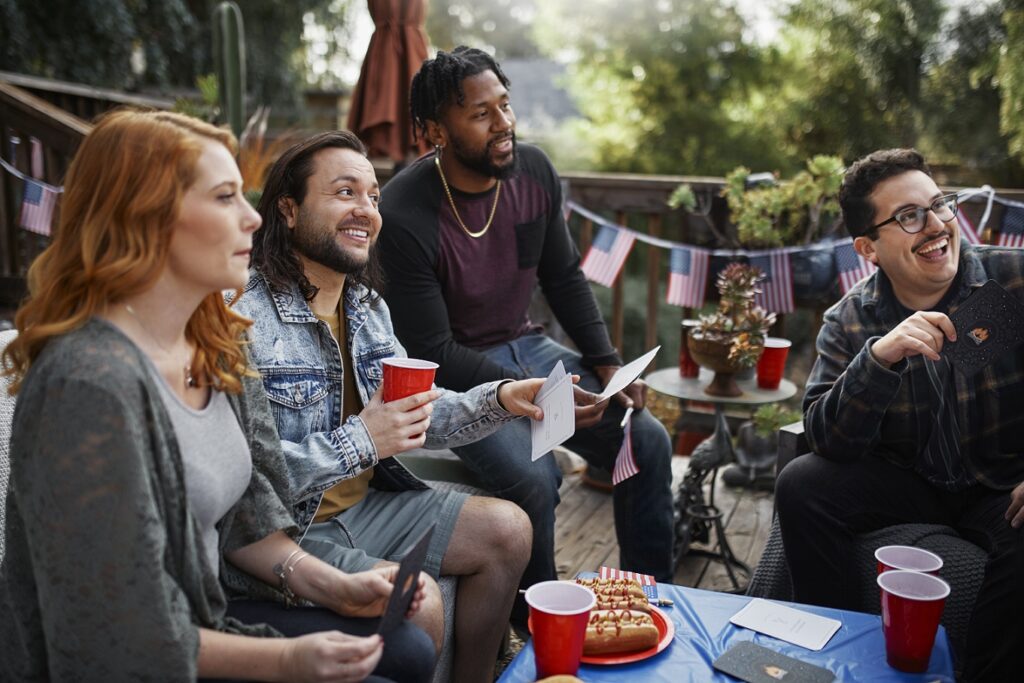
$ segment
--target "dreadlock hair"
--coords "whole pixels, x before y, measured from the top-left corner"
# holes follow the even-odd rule
[[[291,244],[291,232],[279,206],[281,199],[291,198],[298,206],[302,205],[308,190],[308,180],[314,171],[314,159],[317,153],[328,148],[349,149],[367,157],[367,149],[354,133],[344,130],[337,130],[320,133],[292,146],[281,155],[269,171],[257,209],[263,220],[262,228],[253,234],[252,264],[266,279],[273,289],[290,292],[292,283],[296,284],[305,300],[310,302],[319,291],[305,275],[299,258]],[[376,249],[371,249],[368,263],[358,271],[346,274],[346,284],[364,285],[370,291],[360,300],[374,304],[381,298],[378,292],[384,285],[384,274]]]
[[[450,54],[440,50],[435,58],[426,60],[412,80],[410,98],[410,109],[413,125],[414,140],[420,135],[426,136],[427,121],[439,121],[443,109],[452,103],[463,104],[466,98],[461,84],[465,79],[489,70],[493,72],[505,88],[510,87],[510,81],[493,57],[478,49],[459,45]]]

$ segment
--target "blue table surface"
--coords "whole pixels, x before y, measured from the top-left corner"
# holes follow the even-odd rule
[[[662,681],[676,683],[689,681],[735,683],[736,679],[712,669],[712,662],[732,645],[746,640],[832,671],[838,681],[954,683],[952,658],[944,628],[940,626],[927,673],[910,675],[887,666],[880,618],[876,615],[789,603],[793,607],[839,620],[841,627],[823,649],[816,652],[730,624],[729,619],[753,598],[688,588],[669,584],[658,584],[659,596],[673,600],[674,606],[660,608],[673,622],[675,629],[673,642],[661,653],[640,662],[611,666],[581,665],[577,676],[584,681]],[[537,679],[532,642],[528,642],[499,679],[499,683],[533,682]]]

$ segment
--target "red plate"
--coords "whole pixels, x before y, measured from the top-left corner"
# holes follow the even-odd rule
[[[665,650],[673,639],[675,630],[673,622],[659,609],[652,605],[650,614],[659,634],[659,641],[656,646],[639,651],[614,653],[605,655],[585,655],[581,657],[581,663],[597,665],[612,665],[636,662],[653,656]]]

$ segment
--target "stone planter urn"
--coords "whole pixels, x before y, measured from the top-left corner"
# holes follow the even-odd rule
[[[726,342],[702,337],[692,333],[688,338],[688,348],[693,359],[701,366],[713,371],[715,375],[711,383],[703,391],[711,396],[734,397],[742,395],[742,391],[737,384],[735,374],[746,367],[735,364],[729,358],[730,350],[732,345],[731,340]]]

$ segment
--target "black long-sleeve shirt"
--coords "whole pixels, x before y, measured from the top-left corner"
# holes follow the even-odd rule
[[[483,237],[473,238],[460,227],[444,191],[432,153],[416,161],[390,181],[382,192],[381,211],[384,223],[378,244],[389,283],[384,291],[398,337],[411,356],[439,362],[438,384],[460,392],[485,381],[517,377],[515,372],[495,364],[478,350],[515,339],[537,328],[526,314],[535,287],[539,284],[555,316],[590,365],[621,365],[591,290],[579,267],[580,257],[562,215],[561,187],[556,171],[542,151],[530,145],[518,145],[519,171],[502,183],[493,223]],[[451,188],[462,221],[473,232],[485,226],[494,201],[495,189],[471,195]]]

